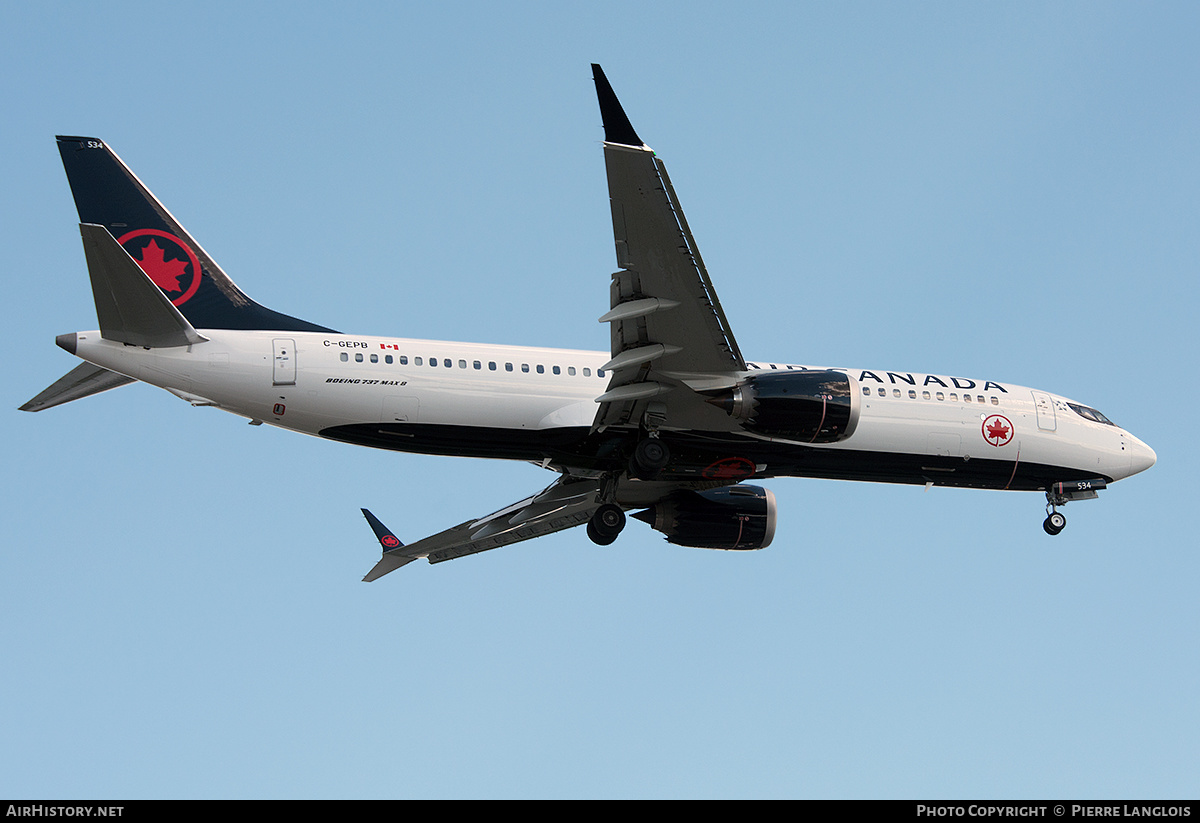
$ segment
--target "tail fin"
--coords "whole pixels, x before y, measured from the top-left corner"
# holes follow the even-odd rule
[[[57,136],[58,145],[82,224],[104,225],[194,328],[330,332],[334,330],[269,310],[247,297],[104,142],[88,137]]]

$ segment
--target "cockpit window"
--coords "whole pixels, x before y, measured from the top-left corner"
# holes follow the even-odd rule
[[[1095,409],[1074,403],[1068,403],[1069,407],[1083,418],[1106,425],[1115,426],[1115,424],[1101,413]]]

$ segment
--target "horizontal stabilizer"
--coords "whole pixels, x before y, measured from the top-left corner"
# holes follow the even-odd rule
[[[108,340],[150,348],[184,346],[207,341],[190,324],[103,225],[79,224],[102,337]]]
[[[24,411],[36,412],[135,382],[133,378],[128,377],[89,363],[82,363],[25,404],[19,408]]]

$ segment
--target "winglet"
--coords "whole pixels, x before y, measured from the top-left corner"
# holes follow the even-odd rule
[[[638,137],[602,69],[599,64],[592,64],[593,76],[595,84],[605,132],[605,142],[638,147],[644,146],[643,141]]]
[[[371,582],[404,565],[418,558],[390,552],[403,548],[404,544],[376,517],[368,510],[362,507],[361,511],[374,532],[383,550],[383,556],[362,580],[366,582]]]
[[[361,511],[369,523],[381,545],[384,552],[399,548],[404,545],[384,524],[367,509],[362,508]]]

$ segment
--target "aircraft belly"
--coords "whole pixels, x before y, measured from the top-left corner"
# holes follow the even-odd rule
[[[590,462],[586,456],[593,451],[584,445],[589,435],[589,427],[567,427],[546,429],[518,428],[512,429],[432,423],[389,423],[359,423],[331,426],[319,430],[320,436],[339,441],[388,450],[427,454],[533,461],[566,457],[578,458],[580,467]]]

